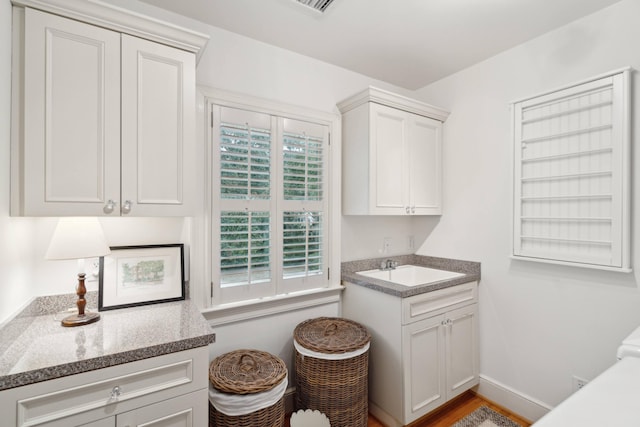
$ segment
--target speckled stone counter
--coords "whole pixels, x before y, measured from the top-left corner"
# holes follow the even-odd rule
[[[403,298],[434,291],[461,284],[480,280],[481,274],[481,267],[479,262],[467,261],[416,255],[404,255],[345,262],[341,266],[341,277],[344,285],[357,285]],[[358,271],[379,269],[382,262],[388,259],[397,261],[399,265],[414,265],[462,273],[464,276],[423,285],[409,287],[394,283],[357,274]]]
[[[83,326],[66,328],[60,325],[60,319],[70,313],[59,313],[74,303],[74,295],[68,296],[38,298],[0,330],[0,390],[7,389],[140,360],[208,345],[215,341],[215,335],[195,305],[190,300],[100,312],[101,318],[98,322]],[[94,295],[87,294],[89,308]]]

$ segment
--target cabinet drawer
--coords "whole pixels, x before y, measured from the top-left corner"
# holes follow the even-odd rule
[[[17,426],[22,427],[38,425],[57,421],[65,425],[72,425],[89,413],[107,415],[111,415],[138,405],[147,403],[155,399],[197,390],[206,387],[206,376],[208,351],[191,350],[91,372],[89,377],[84,374],[47,382],[47,392],[36,393],[39,389],[17,399]]]
[[[451,309],[477,302],[477,281],[467,283],[439,290],[402,299],[402,323],[407,324],[424,319],[431,316],[439,314]]]

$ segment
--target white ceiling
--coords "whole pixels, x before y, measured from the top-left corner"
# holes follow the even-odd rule
[[[417,89],[516,45],[617,2],[618,0],[337,0],[322,14],[291,0],[141,0],[148,3],[236,33],[296,52],[408,89]]]

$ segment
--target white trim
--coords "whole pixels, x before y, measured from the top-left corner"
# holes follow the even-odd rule
[[[484,375],[480,375],[480,380],[476,390],[477,394],[505,408],[523,418],[535,422],[551,410],[551,406],[522,393],[491,378]]]
[[[381,408],[371,401],[368,401],[368,409],[371,414],[378,420],[386,426],[389,427],[402,427],[403,425]]]
[[[338,103],[337,105],[342,114],[368,102],[376,103],[407,112],[434,119],[443,122],[446,120],[450,112],[441,108],[413,99],[371,86],[368,88]]]
[[[211,327],[215,327],[273,315],[322,305],[340,303],[340,295],[344,287],[340,286],[332,287],[300,292],[248,301],[218,305],[201,311],[202,314],[209,323]]]
[[[336,114],[284,103],[240,93],[228,91],[216,88],[198,85],[198,90],[206,97],[208,102],[222,106],[243,109],[251,108],[263,113],[295,119],[304,120],[314,119],[315,122],[331,125],[340,120],[340,116]]]
[[[29,7],[84,22],[110,29],[174,47],[194,53],[198,59],[209,39],[208,35],[188,29],[134,12],[97,0],[12,0],[13,6]]]

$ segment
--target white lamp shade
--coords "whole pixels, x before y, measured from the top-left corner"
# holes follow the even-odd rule
[[[106,241],[102,227],[96,218],[87,218],[69,217],[60,219],[53,234],[45,259],[52,260],[79,259],[97,257],[107,255],[111,252]]]

